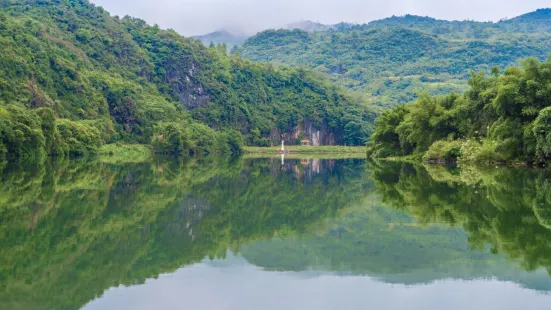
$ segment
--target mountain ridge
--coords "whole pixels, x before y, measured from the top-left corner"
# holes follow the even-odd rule
[[[387,24],[394,24],[417,23],[421,21],[443,23],[462,23],[495,25],[522,21],[547,20],[551,19],[551,8],[541,8],[534,11],[522,14],[512,18],[504,18],[498,21],[477,21],[465,19],[466,20],[455,20],[443,19],[427,16],[413,14],[395,15],[362,23],[352,23],[344,21],[336,24],[325,24],[309,20],[304,20],[290,23],[284,26],[264,29],[253,34],[249,34],[237,33],[225,28],[220,29],[206,34],[191,36],[200,40],[207,45],[211,42],[209,40],[211,36],[215,38],[220,34],[231,35],[229,41],[222,41],[212,40],[213,44],[225,43],[229,46],[242,44],[231,44],[232,39],[231,36],[243,37],[247,39],[268,30],[289,30],[298,29],[308,32],[312,32],[349,29],[350,28]]]
[[[518,59],[529,57],[545,60],[551,52],[551,9],[542,9],[513,19],[496,22],[448,21],[411,15],[389,18],[347,28],[313,33],[285,30],[268,30],[251,37],[238,50],[242,57],[255,61],[264,61],[287,65],[308,67],[328,76],[331,80],[363,96],[370,102],[384,107],[413,101],[419,93],[445,94],[451,91],[462,92],[467,89],[467,81],[471,71],[488,71],[495,66],[503,68],[517,64]]]

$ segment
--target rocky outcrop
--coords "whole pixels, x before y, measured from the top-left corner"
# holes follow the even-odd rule
[[[186,108],[191,109],[197,108],[208,104],[210,98],[204,87],[196,78],[199,73],[199,66],[192,61],[184,58],[175,61],[169,65],[166,66],[167,70],[167,77],[171,90],[177,95],[179,100]]]
[[[325,122],[320,126],[316,127],[311,120],[307,119],[297,126],[288,132],[281,132],[281,130],[277,129],[272,130],[270,137],[274,145],[281,143],[281,140],[284,140],[286,144],[291,145],[298,144],[302,140],[309,140],[313,146],[334,145],[342,144],[342,135],[334,133]]]

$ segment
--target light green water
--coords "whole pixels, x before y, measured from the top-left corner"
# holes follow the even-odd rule
[[[483,170],[471,168],[450,170],[439,167],[368,163],[362,160],[296,160],[235,158],[190,160],[161,159],[139,164],[111,164],[90,160],[3,164],[0,181],[0,309],[443,309],[546,309],[551,303],[551,279],[547,271],[551,269],[551,172],[524,168]]]

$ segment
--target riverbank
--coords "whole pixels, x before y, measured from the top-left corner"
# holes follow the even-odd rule
[[[285,146],[285,155],[300,154],[314,155],[323,154],[335,154],[340,155],[351,154],[360,155],[365,158],[366,154],[366,150],[365,147],[351,146]],[[270,155],[281,154],[281,147],[277,146],[277,147],[244,147],[244,153],[248,155],[251,154],[268,154]]]
[[[284,155],[284,160],[300,160],[307,159],[305,160],[316,159],[330,160],[343,159],[366,159],[365,154],[357,153],[341,153],[343,154],[335,153],[288,153]],[[251,159],[274,158],[281,158],[282,154],[272,153],[246,153],[242,155],[244,159]]]
[[[150,145],[130,144],[107,144],[100,147],[98,154],[100,160],[104,162],[115,163],[135,163],[144,162],[151,159],[153,156],[153,151]]]
[[[285,154],[286,158],[291,159],[297,159],[310,158],[313,156],[318,159],[334,159],[357,158],[366,158],[365,147],[341,146],[287,146]],[[155,155],[150,145],[126,144],[107,144],[100,148],[98,154],[101,161],[115,163],[134,163],[146,161],[152,158]],[[244,158],[257,158],[277,156],[281,154],[281,147],[244,147]]]

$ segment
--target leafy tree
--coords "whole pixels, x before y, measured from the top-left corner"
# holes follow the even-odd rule
[[[540,62],[532,57],[523,61],[522,67],[511,67],[506,69],[503,74],[487,77],[482,73],[474,73],[469,82],[470,88],[462,97],[452,93],[447,96],[433,97],[425,95],[415,102],[403,107],[398,107],[382,114],[378,121],[369,153],[373,156],[380,157],[395,155],[422,155],[429,150],[426,158],[441,160],[483,161],[488,162],[525,161],[535,163],[543,163],[549,160],[548,132],[550,96],[548,85],[551,81],[551,60]]]

